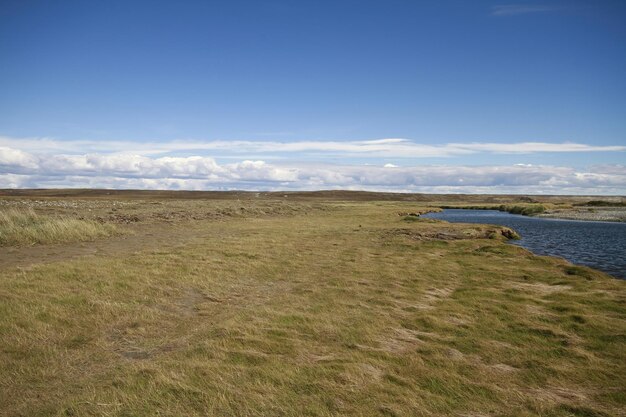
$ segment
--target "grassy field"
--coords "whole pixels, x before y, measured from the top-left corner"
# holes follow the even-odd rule
[[[103,224],[97,222],[64,217],[55,217],[38,215],[31,207],[22,210],[12,209],[0,211],[0,246],[29,245],[51,243],[58,243],[75,241],[92,240],[96,238],[109,236],[115,233],[116,229],[113,225]]]
[[[520,247],[506,244],[507,231],[499,227],[450,224],[407,215],[427,209],[417,201],[347,201],[276,196],[173,200],[145,196],[141,198],[39,197],[26,204],[42,214],[71,216],[129,232],[96,241],[12,248],[9,256],[0,256],[0,416],[432,416],[621,416],[626,412],[626,282],[558,259],[535,256]],[[14,210],[23,203],[8,198],[0,210]],[[82,248],[92,245],[100,250],[85,257]],[[19,255],[29,263],[14,262]]]

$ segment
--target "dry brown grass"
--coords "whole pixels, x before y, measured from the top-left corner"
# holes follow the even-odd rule
[[[91,240],[96,238],[109,236],[115,233],[116,229],[111,225],[100,224],[94,221],[74,219],[66,217],[48,216],[39,215],[31,208],[24,209],[7,209],[0,211],[0,246],[27,245]]]
[[[406,223],[398,213],[420,210],[411,203],[327,203],[327,210],[305,211],[303,215],[241,216],[215,221],[204,219],[178,224],[180,228],[194,229],[196,239],[184,245],[107,257],[97,256],[0,271],[0,414],[11,416],[345,416],[586,416],[623,415],[626,380],[626,283],[585,268],[573,268],[561,260],[535,256],[520,248],[491,238],[478,227],[421,220]],[[436,239],[438,231],[459,238]]]

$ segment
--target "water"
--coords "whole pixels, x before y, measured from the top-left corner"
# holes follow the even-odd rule
[[[595,222],[538,218],[518,215],[492,210],[447,209],[437,213],[428,213],[426,217],[453,222],[494,224],[512,228],[522,236],[521,240],[510,242],[526,248],[537,254],[563,257],[573,263],[585,265],[601,270],[619,278],[626,279],[626,223]]]

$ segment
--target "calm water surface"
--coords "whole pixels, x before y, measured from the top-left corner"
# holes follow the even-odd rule
[[[537,218],[518,215],[492,210],[446,209],[439,213],[430,213],[424,216],[451,222],[474,223],[482,223],[506,226],[512,228],[522,236],[521,240],[510,242],[526,248],[537,254],[563,257],[573,263],[585,265],[604,271],[619,278],[626,279],[626,223],[594,222]]]

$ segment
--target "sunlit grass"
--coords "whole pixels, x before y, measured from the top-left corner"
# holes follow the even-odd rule
[[[409,221],[397,214],[418,209],[407,205],[383,203],[341,204],[305,215],[203,221],[179,224],[199,237],[186,245],[109,257],[99,256],[0,272],[0,407],[7,416],[270,416],[544,416],[557,417],[618,415],[625,406],[626,344],[625,283],[588,268],[575,267],[559,259],[535,256],[520,247],[487,237],[489,228],[421,219]],[[441,232],[448,240],[433,238]]]
[[[27,245],[91,240],[95,238],[112,235],[117,229],[112,225],[99,223],[94,221],[74,219],[75,218],[40,215],[30,208],[24,209],[11,209],[0,211],[0,246]]]

